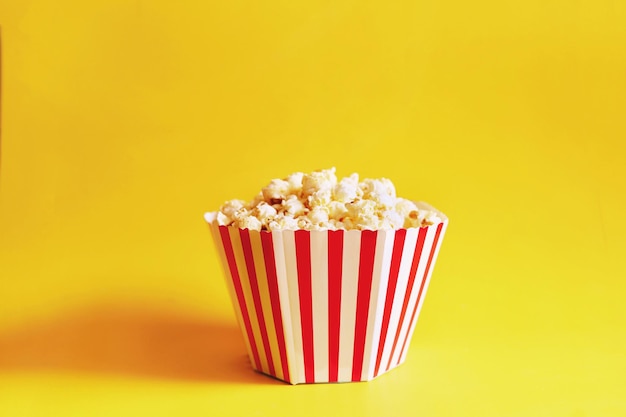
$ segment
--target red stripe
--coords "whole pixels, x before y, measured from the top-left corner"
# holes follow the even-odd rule
[[[329,310],[328,323],[329,333],[328,337],[329,345],[329,382],[338,382],[338,376],[339,349],[340,331],[341,292],[343,249],[343,230],[328,231],[328,306]]]
[[[272,234],[268,232],[262,232],[261,236],[269,291],[275,328],[278,341],[279,351],[284,380],[290,382],[289,370],[285,344],[282,316],[280,308],[280,303],[276,269],[274,251],[272,239]]]
[[[399,320],[395,335],[391,352],[386,369],[389,370],[397,345],[408,307],[408,305],[413,289],[418,266],[427,231],[425,228],[420,228],[417,240],[413,258],[409,276],[409,279]]]
[[[352,381],[360,381],[362,374],[364,351],[368,320],[368,316],[375,256],[377,232],[366,230],[361,233],[361,241],[357,295],[356,318],[353,356],[352,375]]]
[[[311,383],[315,382],[314,371],[314,354],[313,331],[312,295],[311,276],[310,234],[311,232],[304,230],[294,231],[295,239],[298,279],[300,311],[304,363],[305,379],[306,383]]]
[[[256,369],[260,370],[261,368],[259,356],[252,330],[250,320],[246,306],[245,300],[237,267],[234,253],[227,226],[219,226],[220,233],[222,240],[234,288],[244,324],[245,329],[252,352],[254,364]]]
[[[437,246],[440,234],[444,223],[440,223],[437,228],[436,232],[423,277],[421,283],[418,294],[416,303],[412,314],[410,323],[406,337],[404,340],[402,348],[399,356],[398,363],[402,357],[406,348],[409,337],[410,331],[414,323],[422,294],[428,273],[430,269],[431,265]]]
[[[270,374],[276,376],[274,365],[265,322],[258,284],[258,279],[256,274],[254,258],[248,229],[239,229],[250,285],[258,323],[259,325],[263,345],[268,364]]]
[[[400,229],[395,232],[393,249],[387,289],[382,321],[381,333],[379,341],[378,350],[376,360],[374,375],[378,375],[380,367],[388,330],[393,303],[394,296],[396,289],[400,267],[403,249],[406,233],[406,229]]]

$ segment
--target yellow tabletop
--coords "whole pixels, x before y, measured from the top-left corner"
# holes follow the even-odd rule
[[[619,1],[358,1],[304,2],[60,0],[54,1],[3,0],[0,4],[1,72],[0,259],[0,416],[404,416],[626,416],[626,196],[626,3]],[[391,178],[401,196],[429,202],[451,218],[405,365],[369,383],[292,386],[252,372],[203,213],[232,198],[250,199],[269,179],[332,166],[341,174]]]

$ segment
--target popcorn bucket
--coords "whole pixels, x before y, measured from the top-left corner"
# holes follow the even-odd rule
[[[252,365],[255,370],[292,384],[362,381],[369,381],[403,363],[406,357],[409,345],[448,222],[443,214],[437,213],[444,221],[427,227],[393,230],[277,231],[257,231],[217,225],[216,213],[206,213],[205,218],[209,225],[226,274],[230,295]],[[424,203],[418,203],[418,207],[428,210],[435,210]]]

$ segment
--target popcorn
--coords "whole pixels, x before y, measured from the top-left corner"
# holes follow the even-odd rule
[[[369,199],[374,201],[385,207],[391,207],[397,202],[395,188],[391,181],[385,178],[383,178],[379,180],[366,179],[359,185],[363,192],[363,198]]]
[[[310,174],[303,175],[302,182],[302,191],[304,196],[307,197],[317,192],[324,190],[330,190],[336,185],[337,181],[335,173],[335,167],[325,170],[315,171]]]
[[[289,217],[278,214],[280,215],[273,220],[274,221],[270,221],[267,228],[270,230],[295,230],[299,229],[298,220],[294,217]]]
[[[217,214],[217,224],[253,230],[267,230],[271,231],[286,230],[369,230],[423,227],[443,222],[436,212],[419,208],[414,202],[396,196],[395,185],[388,179],[365,179],[359,183],[359,174],[353,174],[338,181],[334,168],[306,173],[296,172],[283,179],[274,179],[258,193],[250,203],[240,200],[232,200],[224,203]]]
[[[383,214],[382,220],[384,229],[399,229],[405,227],[405,219],[401,214],[394,210],[386,210]]]
[[[287,180],[274,179],[267,186],[262,189],[262,194],[266,201],[271,202],[271,204],[275,204],[276,201],[280,202],[286,198],[286,196],[290,194],[290,184]]]
[[[353,218],[357,218],[364,215],[373,215],[376,211],[376,202],[372,200],[355,200],[348,203],[345,206],[348,212],[349,217]]]
[[[270,221],[272,221],[277,214],[277,210],[272,206],[266,203],[267,202],[262,202],[253,210],[253,214],[260,220],[262,224],[266,224]]]
[[[358,174],[353,174],[349,177],[344,178],[333,188],[333,197],[336,202],[346,203],[354,200],[358,197],[362,197],[363,193],[359,187],[358,180]]]
[[[230,218],[221,212],[218,212],[217,215],[217,220],[218,224],[224,226],[228,225],[233,222],[232,221],[231,218]]]
[[[307,217],[311,224],[323,227],[329,222],[329,211],[327,207],[321,206],[317,206],[311,210],[307,215]]]
[[[242,200],[232,200],[227,202],[221,207],[220,212],[226,217],[235,218],[235,214],[239,211],[246,208],[246,202]]]
[[[306,207],[303,202],[299,200],[297,196],[292,195],[282,202],[282,206],[285,212],[293,217],[297,217],[305,214]]]
[[[309,207],[324,206],[328,205],[332,200],[332,190],[327,188],[326,188],[315,191],[307,198],[307,200]]]
[[[261,230],[263,225],[260,220],[253,216],[248,216],[242,218],[235,221],[233,225],[238,228],[254,230]]]
[[[337,201],[331,201],[327,206],[329,214],[329,218],[336,221],[342,221],[340,220],[348,215],[348,209],[347,211],[346,206],[343,202]]]
[[[289,184],[290,188],[290,193],[296,195],[300,194],[302,190],[302,186],[303,178],[304,174],[300,172],[296,173],[294,173],[290,175],[286,178],[286,180]]]

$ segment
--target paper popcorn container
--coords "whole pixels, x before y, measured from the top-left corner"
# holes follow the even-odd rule
[[[446,217],[439,213],[444,222],[429,227],[393,230],[363,231],[256,231],[217,225],[215,213],[206,213],[205,218],[209,224],[226,274],[229,291],[253,368],[258,371],[292,384],[361,381],[368,381],[404,363],[419,313],[422,307],[434,265],[448,222]],[[435,210],[420,202],[417,207]]]

